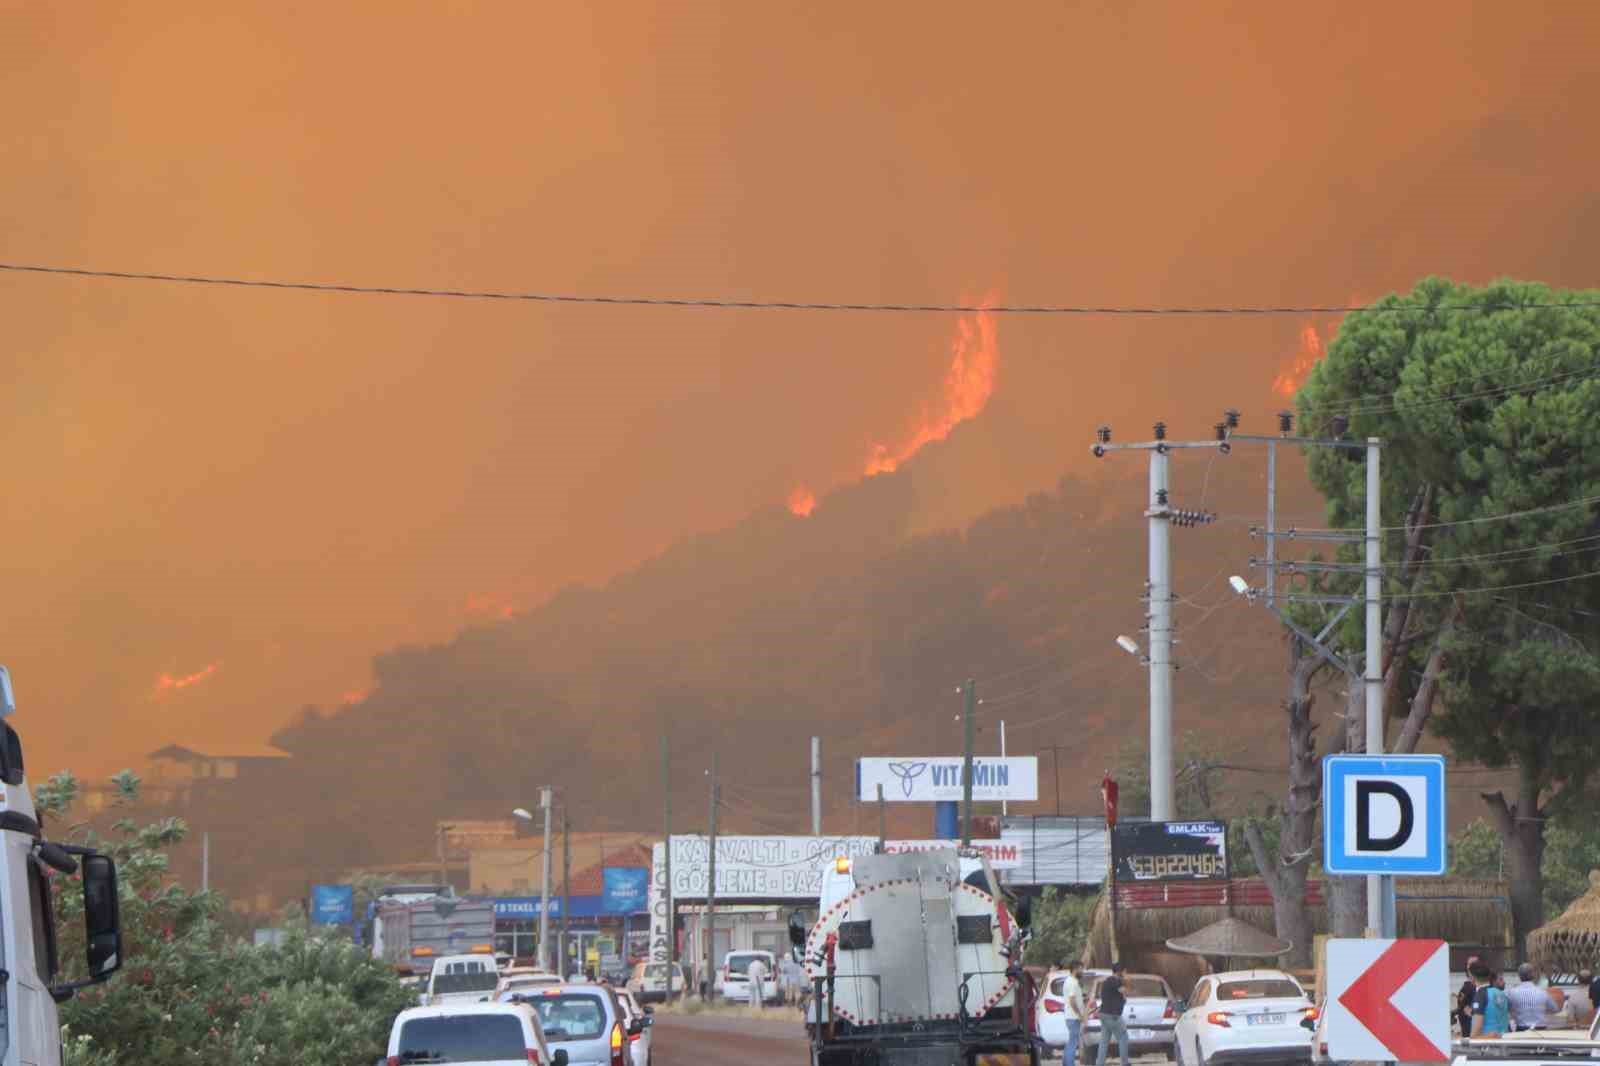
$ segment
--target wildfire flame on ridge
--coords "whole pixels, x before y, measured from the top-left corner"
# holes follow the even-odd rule
[[[806,517],[810,515],[815,507],[817,501],[814,492],[807,486],[803,484],[796,486],[790,493],[787,500],[787,506],[790,512],[799,517]]]
[[[1305,381],[1313,368],[1325,355],[1325,347],[1314,324],[1307,323],[1301,328],[1299,349],[1295,355],[1286,361],[1272,383],[1272,393],[1285,398],[1292,398]]]
[[[155,687],[157,694],[185,688],[207,679],[217,672],[221,665],[220,661],[209,664],[202,669],[194,673],[180,677],[175,677],[164,672],[158,677]]]
[[[952,359],[944,380],[938,404],[924,407],[915,429],[898,445],[874,444],[863,472],[866,477],[893,471],[928,443],[945,439],[955,426],[980,414],[993,394],[998,357],[996,316],[982,311],[959,318],[951,345]]]

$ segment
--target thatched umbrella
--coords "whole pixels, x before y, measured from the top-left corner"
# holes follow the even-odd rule
[[[1293,946],[1291,942],[1277,938],[1238,918],[1226,917],[1185,936],[1167,940],[1165,945],[1173,951],[1216,958],[1247,957],[1277,957],[1289,952]]]
[[[1535,931],[1528,938],[1529,959],[1547,973],[1558,972],[1572,973],[1595,965],[1600,959],[1600,869],[1589,874],[1590,889],[1571,904],[1563,914]]]

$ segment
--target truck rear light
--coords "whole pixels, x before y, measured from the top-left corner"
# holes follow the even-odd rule
[[[1318,1008],[1314,1007],[1302,1008],[1302,1012],[1306,1020],[1315,1021],[1319,1019],[1320,1015]]]
[[[1063,1013],[1064,1009],[1064,1005],[1061,1001],[1047,998],[1043,1000],[1043,1007],[1046,1014],[1056,1014]]]
[[[1169,1000],[1166,1005],[1163,1015],[1163,1020],[1170,1020],[1176,1017],[1175,1005]]]
[[[1228,1013],[1224,1012],[1211,1012],[1206,1017],[1206,1021],[1210,1024],[1221,1027],[1231,1027]]]
[[[626,1043],[622,1026],[618,1023],[614,1023],[610,1035],[610,1066],[624,1066],[624,1048]]]

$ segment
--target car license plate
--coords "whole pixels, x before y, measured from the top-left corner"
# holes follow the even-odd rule
[[[1129,1039],[1136,1040],[1151,1040],[1155,1039],[1156,1035],[1154,1031],[1149,1029],[1133,1029],[1129,1030]]]
[[[1251,1025],[1282,1025],[1286,1023],[1286,1014],[1276,1013],[1278,1014],[1259,1014],[1251,1016],[1249,1020]]]

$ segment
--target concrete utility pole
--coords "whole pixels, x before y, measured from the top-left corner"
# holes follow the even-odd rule
[[[446,834],[455,826],[439,823],[436,827],[436,837],[437,859],[439,866],[441,890],[448,892],[450,888],[445,846]]]
[[[202,893],[209,891],[210,856],[209,839],[209,831],[202,834],[202,855],[201,888]]]
[[[1007,753],[1006,748],[1006,738],[1005,723],[1003,719],[999,721],[1000,755],[1003,761],[1006,757]],[[1002,817],[1008,815],[1008,802],[1002,799]]]
[[[886,842],[886,805],[883,786],[880,782],[876,787],[879,824],[878,829],[878,844],[880,853]]]
[[[974,757],[976,722],[975,680],[969,678],[965,684],[964,741],[962,830],[962,846],[970,846],[972,835],[972,805]]]
[[[568,921],[570,906],[570,866],[571,860],[570,837],[570,819],[564,803],[562,818],[563,858],[562,899],[558,948],[558,965],[561,969],[554,971],[564,978],[567,974],[568,940]]]
[[[541,806],[543,813],[543,848],[539,935],[539,962],[541,970],[550,971],[549,920],[549,906],[551,893],[552,849],[551,831],[552,823],[553,789],[548,786],[541,788]]]
[[[660,892],[666,911],[667,951],[667,985],[668,1001],[672,999],[672,980],[676,969],[677,957],[676,927],[671,862],[672,841],[671,818],[670,753],[668,737],[664,731],[661,742],[664,822],[663,867],[664,883]]]
[[[811,831],[813,836],[821,836],[821,783],[822,779],[821,756],[821,738],[814,735],[811,739],[811,772],[810,776],[811,794]]]
[[[1259,595],[1281,622],[1331,665],[1345,674],[1352,685],[1359,679],[1364,687],[1367,755],[1385,753],[1382,662],[1381,439],[1369,437],[1363,442],[1345,438],[1349,420],[1342,415],[1332,418],[1333,438],[1292,437],[1293,413],[1287,410],[1278,414],[1280,437],[1228,434],[1229,441],[1266,443],[1268,450],[1268,508],[1266,528],[1250,530],[1266,539],[1266,587],[1254,590],[1235,577],[1235,587],[1253,600]],[[1366,459],[1366,507],[1364,531],[1277,529],[1275,509],[1276,447],[1281,444],[1363,451]],[[1360,597],[1289,592],[1279,595],[1276,588],[1279,573],[1361,573],[1365,584]],[[1363,563],[1281,561],[1275,543],[1281,538],[1365,545]],[[1396,932],[1393,877],[1369,875],[1367,879],[1368,926],[1381,938],[1394,938]],[[1356,603],[1364,605],[1364,652],[1360,670],[1353,655],[1339,655],[1325,640]],[[1280,604],[1309,603],[1340,606],[1318,634],[1312,634],[1298,627]],[[1229,412],[1228,427],[1237,426],[1236,412]]]
[[[1218,427],[1216,439],[1208,441],[1167,441],[1165,422],[1155,422],[1152,442],[1112,444],[1110,426],[1100,426],[1091,452],[1098,458],[1113,450],[1144,450],[1150,453],[1148,506],[1145,514],[1148,520],[1148,621],[1149,717],[1151,821],[1171,821],[1175,819],[1172,747],[1172,703],[1173,647],[1170,534],[1172,523],[1187,526],[1210,523],[1216,516],[1207,512],[1175,510],[1169,504],[1169,453],[1174,449],[1215,449],[1226,455],[1229,450],[1223,426]]]
[[[705,935],[705,968],[704,975],[706,1000],[713,998],[714,984],[716,869],[717,822],[719,799],[717,752],[712,752],[712,768],[707,772],[710,779],[710,798],[708,835],[709,841]]]

